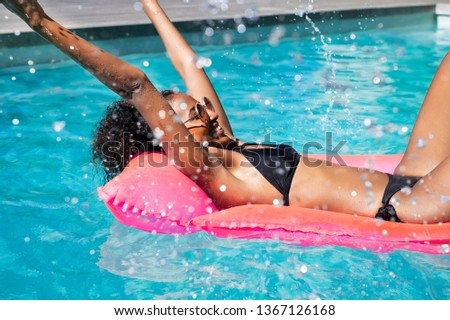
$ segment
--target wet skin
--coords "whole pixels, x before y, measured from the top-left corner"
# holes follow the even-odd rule
[[[290,192],[290,205],[295,206],[316,207],[314,208],[340,211],[345,210],[346,212],[370,216],[374,216],[381,203],[382,194],[388,178],[385,174],[368,170],[337,166],[326,162],[317,160],[307,161],[303,157],[295,173]],[[232,151],[214,147],[208,147],[208,153],[217,159],[237,178],[253,185],[255,189],[255,194],[260,193],[267,195],[262,199],[266,203],[279,203],[284,199],[277,189],[261,175],[257,169],[251,165],[243,155]],[[218,116],[215,112],[208,110],[211,121],[207,125],[199,119],[188,121],[185,125],[198,142],[207,142],[211,145],[225,145],[232,139],[225,135],[223,130],[218,130]],[[173,109],[181,119],[183,123],[191,117],[190,110],[198,101],[186,94],[179,93],[172,96],[169,101]],[[310,166],[312,161],[315,166]],[[345,202],[345,206],[339,204]],[[366,187],[370,185],[370,190]]]

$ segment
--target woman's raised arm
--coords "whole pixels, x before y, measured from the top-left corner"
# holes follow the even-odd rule
[[[37,0],[0,0],[3,5],[25,21],[32,29],[58,48],[91,73],[113,91],[134,105],[139,111],[162,143],[165,151],[175,162],[186,175],[198,174],[197,169],[203,163],[208,160],[199,144],[193,138],[183,124],[176,120],[175,114],[171,107],[141,70],[114,56],[104,51],[70,31],[49,17],[40,5]],[[192,149],[187,152],[179,152],[181,147]],[[180,144],[173,144],[173,140]],[[199,166],[192,167],[194,163]],[[168,116],[160,116],[163,114]]]
[[[197,55],[172,23],[159,4],[157,0],[141,0],[145,12],[152,22],[159,34],[164,44],[171,62],[183,80],[190,95],[196,100],[201,101],[203,96],[209,98],[214,106],[216,112],[219,116],[218,120],[220,125],[228,135],[233,135],[231,126],[218,96],[207,75],[203,69],[196,64]]]
[[[133,93],[137,88],[138,84],[145,75],[141,71],[116,57],[102,50],[68,30],[48,16],[40,5],[37,0],[0,0],[4,6],[23,20],[37,33],[43,37],[91,73],[112,90],[125,99],[130,99]]]
[[[90,72],[112,90],[131,103],[137,108],[149,125],[156,137],[160,140],[167,155],[180,171],[194,180],[221,206],[231,206],[249,202],[252,197],[251,190],[241,186],[240,182],[219,163],[215,159],[210,159],[201,144],[197,142],[178,118],[169,104],[153,85],[142,71],[114,56],[98,48],[70,31],[49,17],[44,11],[37,0],[0,0],[1,4],[25,21],[31,28]],[[233,191],[239,187],[242,191],[242,197],[236,197]],[[220,190],[220,185],[226,185],[230,187],[225,193]]]

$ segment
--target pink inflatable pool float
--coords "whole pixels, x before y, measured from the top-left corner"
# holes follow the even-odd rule
[[[98,189],[99,195],[119,222],[134,228],[149,232],[168,234],[186,234],[203,231],[219,237],[254,239],[273,239],[303,246],[334,245],[384,252],[400,249],[429,253],[442,254],[450,253],[450,223],[422,225],[390,222],[335,212],[310,209],[306,208],[263,205],[251,205],[234,207],[224,210],[218,210],[206,194],[191,180],[185,176],[173,166],[169,164],[164,154],[155,152],[142,154],[134,158],[120,175]],[[371,168],[386,172],[392,172],[401,159],[401,155],[393,155],[361,156],[342,156],[348,166]],[[313,156],[324,159],[323,155]]]

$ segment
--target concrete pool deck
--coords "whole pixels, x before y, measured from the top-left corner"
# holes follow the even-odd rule
[[[248,17],[255,14],[259,16],[286,15],[298,12],[305,11],[307,7],[312,5],[312,12],[344,11],[349,10],[394,8],[424,6],[436,6],[437,11],[441,14],[450,14],[450,0],[321,0],[159,0],[160,3],[174,22],[183,21],[230,19],[237,17]],[[141,9],[139,1],[109,0],[40,0],[42,5],[50,16],[70,29],[78,29],[119,26],[148,24],[149,20]],[[0,6],[0,34],[6,34],[30,32],[29,27],[2,6]]]

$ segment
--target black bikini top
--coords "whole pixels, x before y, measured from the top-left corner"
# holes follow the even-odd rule
[[[300,155],[292,146],[285,144],[268,144],[246,143],[238,146],[238,141],[231,141],[226,147],[226,149],[242,154],[283,196],[284,204],[289,206],[289,193],[295,171],[300,161]]]

